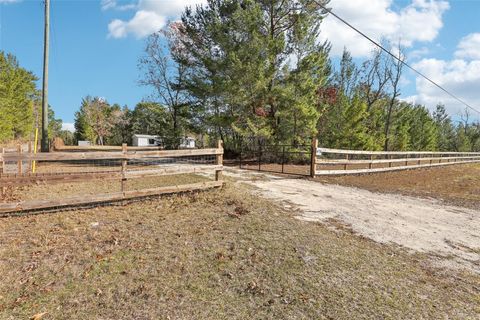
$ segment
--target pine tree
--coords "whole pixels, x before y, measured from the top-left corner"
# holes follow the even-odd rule
[[[437,126],[429,112],[424,106],[418,105],[411,108],[410,117],[410,131],[409,129],[411,145],[412,150],[421,151],[436,151],[437,149],[438,143],[437,139],[438,135]]]
[[[29,138],[33,132],[34,120],[33,107],[37,94],[35,83],[37,79],[32,73],[20,67],[16,58],[12,55],[0,51],[0,142],[3,142],[15,139]]]
[[[466,129],[465,124],[461,123],[456,127],[455,134],[454,147],[456,152],[471,152],[472,147],[471,143],[466,134]]]
[[[315,44],[323,14],[319,6],[313,1],[276,1],[219,1],[209,0],[206,5],[195,10],[187,9],[182,17],[181,33],[172,42],[171,50],[177,62],[185,65],[188,71],[182,85],[195,100],[205,108],[203,120],[224,140],[230,137],[256,135],[260,135],[273,141],[280,141],[286,137],[288,132],[295,131],[295,120],[291,121],[291,116],[295,116],[306,124],[307,130],[313,133],[318,115],[313,97],[318,87],[312,85],[305,93],[306,86],[296,91],[291,86],[295,80],[315,72],[315,68],[308,70],[302,69],[301,64],[313,59],[312,53],[318,52],[318,46]],[[296,61],[287,63],[292,56],[296,56]],[[321,69],[325,61],[317,60]],[[300,119],[307,116],[308,120]],[[316,83],[321,84],[323,79]]]
[[[433,114],[433,118],[435,122],[437,128],[438,136],[437,140],[439,145],[437,147],[439,151],[449,151],[454,149],[455,130],[451,120],[447,113],[444,105],[440,104],[436,106],[436,110]]]

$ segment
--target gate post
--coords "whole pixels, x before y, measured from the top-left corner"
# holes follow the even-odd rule
[[[217,151],[221,151],[221,154],[217,154],[216,157],[216,165],[220,165],[223,166],[223,154],[224,150],[223,146],[223,142],[222,140],[218,140],[217,143]],[[224,169],[219,169],[215,171],[215,181],[221,181],[222,179],[222,170]]]
[[[318,142],[317,138],[313,138],[312,140],[311,153],[311,160],[310,175],[313,179],[314,178],[316,174],[316,170],[317,154]]]
[[[17,161],[17,170],[19,175],[22,175],[23,173],[23,161],[21,157],[20,160]],[[20,144],[18,144],[17,147],[17,152],[19,156],[22,156],[23,150],[23,146]]]
[[[240,157],[239,168],[242,169],[242,165],[243,149],[243,138],[241,138],[240,143]]]
[[[127,144],[125,143],[122,144],[122,148],[123,158],[121,164],[121,191],[124,192],[126,191],[126,179],[127,181],[126,174],[128,161],[126,157],[127,153]]]
[[[0,171],[0,175],[1,174],[5,173],[5,162],[3,160],[3,156],[5,153],[5,149],[3,148],[1,148],[2,160]],[[1,198],[3,198],[6,194],[6,187],[2,186],[1,189]]]

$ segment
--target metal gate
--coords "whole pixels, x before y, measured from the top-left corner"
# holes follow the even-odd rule
[[[259,139],[252,138],[243,141],[241,146],[240,159],[240,168],[242,169],[285,174],[304,176],[310,176],[312,148],[310,144],[298,144],[294,145],[280,144],[268,144]]]

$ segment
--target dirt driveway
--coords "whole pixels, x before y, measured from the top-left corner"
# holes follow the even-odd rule
[[[356,233],[380,243],[393,243],[415,251],[432,254],[437,264],[448,267],[458,267],[463,266],[480,273],[480,210],[445,205],[435,200],[423,199],[394,194],[382,194],[356,188],[325,184],[305,179],[294,179],[259,173],[229,168],[225,171],[225,175],[235,178],[239,183],[244,183],[255,187],[264,197],[282,202],[285,206],[299,209],[299,218],[308,221],[330,222],[335,221],[347,226]]]

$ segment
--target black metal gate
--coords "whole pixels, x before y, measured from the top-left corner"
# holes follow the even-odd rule
[[[309,176],[311,164],[311,144],[305,144],[290,145],[282,144],[267,144],[258,139],[249,139],[242,142],[240,156],[240,168],[243,169],[267,172],[288,174],[292,175]]]

